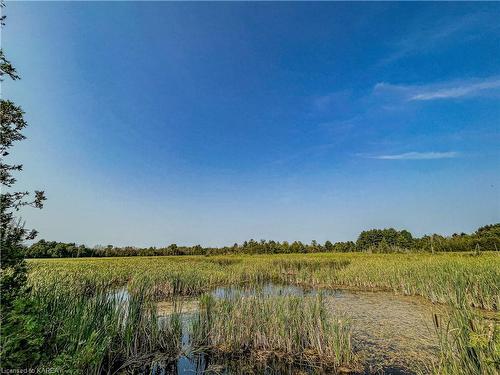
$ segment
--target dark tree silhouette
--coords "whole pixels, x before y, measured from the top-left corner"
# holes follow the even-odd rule
[[[28,125],[24,118],[24,112],[21,107],[9,100],[3,99],[3,95],[0,104],[0,180],[1,186],[0,209],[0,229],[1,273],[0,282],[1,304],[1,316],[2,320],[14,300],[22,290],[26,277],[26,266],[23,255],[23,241],[36,238],[37,231],[25,229],[23,221],[15,215],[21,208],[27,206],[42,208],[45,197],[43,191],[35,191],[33,195],[26,191],[15,191],[13,187],[16,181],[12,173],[22,171],[22,164],[10,164],[5,160],[9,155],[10,148],[17,142],[26,138],[21,132]],[[16,81],[20,78],[11,62],[5,56],[4,51],[0,48],[0,79],[1,83],[6,78]],[[2,27],[4,26],[5,16],[0,19]],[[0,6],[4,7],[3,1]]]

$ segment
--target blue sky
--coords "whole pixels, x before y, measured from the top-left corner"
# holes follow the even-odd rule
[[[44,210],[23,212],[28,225],[39,230],[41,238],[81,243],[149,246],[173,243],[184,244],[223,245],[251,238],[262,239],[315,241],[355,239],[360,230],[376,227],[406,228],[415,234],[469,232],[484,224],[500,221],[500,43],[500,3],[267,3],[7,2],[7,24],[2,33],[2,46],[22,77],[21,82],[3,82],[3,95],[23,106],[30,126],[26,133],[29,139],[15,146],[15,158],[26,166],[18,181],[20,188],[45,189],[48,199]]]

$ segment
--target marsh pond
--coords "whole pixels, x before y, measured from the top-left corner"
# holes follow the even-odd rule
[[[405,374],[428,373],[437,359],[439,348],[435,320],[445,307],[435,305],[420,297],[396,295],[393,293],[381,291],[365,291],[349,289],[323,289],[271,284],[266,284],[260,287],[217,287],[205,297],[218,301],[252,300],[253,304],[258,299],[265,300],[282,299],[319,300],[325,314],[330,314],[336,319],[341,319],[349,329],[347,338],[353,353],[353,357],[349,364],[335,366],[323,365],[319,356],[313,360],[298,359],[274,353],[252,353],[243,351],[236,356],[227,350],[225,354],[195,348],[192,328],[200,318],[200,310],[207,307],[198,297],[180,297],[158,302],[157,307],[159,325],[169,321],[174,315],[180,318],[182,334],[182,353],[175,361],[158,359],[149,365],[137,371],[158,374],[235,374],[258,373],[270,374],[375,373]],[[115,294],[127,304],[129,294],[123,288]],[[241,316],[240,325],[246,327],[253,316]],[[269,311],[269,320],[273,320],[273,311]],[[229,340],[237,339],[229,336]]]

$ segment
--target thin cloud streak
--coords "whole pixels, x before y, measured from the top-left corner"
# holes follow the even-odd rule
[[[389,95],[393,99],[398,97],[405,101],[425,101],[451,99],[478,96],[493,95],[497,95],[500,88],[500,79],[497,75],[480,80],[478,79],[472,79],[457,81],[442,82],[437,84],[419,85],[401,85],[384,82],[380,82],[375,85],[372,92],[377,95],[380,99],[382,95]]]
[[[440,99],[455,98],[467,96],[476,94],[481,91],[491,89],[500,88],[500,78],[495,80],[485,81],[478,83],[471,83],[471,84],[442,89],[438,89],[431,91],[423,92],[415,95],[410,98],[410,100],[429,100]]]
[[[386,155],[371,156],[370,158],[374,159],[385,160],[426,160],[443,159],[447,159],[459,157],[459,153],[454,151],[449,152],[410,152],[398,154]]]

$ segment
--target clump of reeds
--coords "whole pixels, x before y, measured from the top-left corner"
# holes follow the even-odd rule
[[[334,316],[325,309],[321,295],[313,297],[283,296],[267,296],[259,294],[248,296],[235,296],[224,299],[217,299],[207,294],[200,298],[200,310],[192,325],[192,336],[193,348],[233,357],[250,355],[264,359],[275,357],[285,358],[294,361],[307,362],[335,367],[352,365],[353,357],[351,342],[351,328],[347,318]]]
[[[434,315],[434,325],[439,339],[440,351],[440,359],[434,369],[435,374],[480,375],[500,374],[500,326],[498,314],[491,315],[484,311],[474,309],[467,303],[466,296],[462,289],[457,288],[456,292],[449,303],[450,307],[443,316]]]

